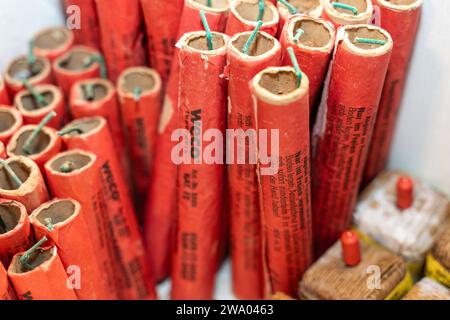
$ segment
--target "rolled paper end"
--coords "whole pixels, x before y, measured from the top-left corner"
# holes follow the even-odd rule
[[[341,236],[342,256],[344,263],[348,266],[355,266],[359,264],[361,260],[360,245],[359,238],[356,232],[352,231],[345,231]]]
[[[23,146],[23,150],[26,154],[31,155],[32,153],[31,147],[34,141],[42,130],[57,114],[55,111],[51,111],[39,124],[33,131],[26,141],[25,142]]]
[[[396,188],[397,194],[396,203],[398,208],[402,210],[404,210],[410,208],[413,204],[413,199],[414,183],[413,179],[409,176],[400,176],[397,182]]]

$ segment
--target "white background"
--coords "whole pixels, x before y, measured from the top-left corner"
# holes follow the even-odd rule
[[[413,174],[425,179],[450,195],[450,38],[449,34],[450,26],[450,0],[425,0],[422,20],[416,48],[407,85],[406,92],[398,125],[390,163],[391,168],[406,170]],[[18,54],[25,53],[27,49],[27,42],[33,33],[44,27],[64,23],[59,0],[0,0],[0,69],[3,70],[7,62]],[[217,290],[217,298],[231,298],[230,289],[229,266],[228,263],[219,275]],[[163,297],[167,295],[168,289],[167,283],[160,289]]]

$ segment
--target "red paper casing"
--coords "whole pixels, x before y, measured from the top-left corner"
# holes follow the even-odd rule
[[[363,177],[363,186],[365,186],[381,172],[386,166],[389,156],[398,115],[402,100],[409,64],[413,51],[418,28],[421,14],[422,0],[417,1],[404,10],[399,10],[394,8],[403,6],[396,6],[386,1],[378,1],[376,2],[380,8],[380,15],[381,27],[390,33],[394,42],[391,60],[386,78],[373,135],[370,146],[369,153]]]
[[[309,79],[304,73],[299,87],[297,87],[297,79],[294,69],[290,67],[272,67],[261,72],[252,80],[252,90],[255,100],[256,128],[260,137],[262,132],[266,131],[268,140],[260,138],[258,144],[260,150],[268,150],[267,155],[272,158],[270,166],[274,169],[268,171],[269,167],[261,162],[263,154],[259,154],[260,199],[264,233],[263,255],[269,280],[265,293],[270,296],[278,291],[295,297],[298,288],[298,284],[303,274],[312,262],[312,239],[310,155],[309,100]],[[275,82],[283,84],[287,83],[284,94],[274,93],[261,84],[267,81],[266,77]],[[274,139],[274,129],[278,131],[279,140]],[[278,153],[274,146],[273,141],[278,144]],[[274,165],[274,160],[278,158],[278,166]]]
[[[129,67],[146,65],[146,54],[144,42],[143,21],[139,0],[95,0],[97,6],[97,10],[100,28],[101,46],[108,70],[108,76],[111,81],[115,82],[122,71]]]
[[[114,298],[108,289],[107,284],[102,274],[103,270],[100,269],[101,260],[97,259],[97,251],[95,251],[85,219],[85,214],[82,210],[80,203],[74,200],[68,199],[55,199],[42,205],[31,214],[30,218],[36,238],[40,239],[45,236],[53,244],[58,248],[58,254],[62,262],[68,273],[72,272],[80,274],[80,279],[74,283],[74,289],[79,299],[84,300],[102,300]],[[51,217],[51,229],[49,229],[45,219]]]
[[[16,300],[16,296],[14,291],[10,284],[8,276],[6,271],[2,263],[0,263],[0,301],[3,300]]]
[[[262,299],[264,295],[264,288],[262,261],[262,244],[258,184],[256,169],[256,163],[237,164],[237,152],[244,152],[245,156],[249,154],[249,148],[247,144],[242,150],[238,150],[235,143],[233,164],[228,164],[228,178],[230,198],[231,222],[231,236],[233,284],[234,294],[241,299]],[[248,38],[250,32],[236,34],[229,42],[227,52],[227,67],[229,79],[228,90],[229,99],[228,116],[228,129],[241,129],[245,131],[255,129],[252,94],[249,87],[249,83],[257,73],[270,66],[278,66],[281,62],[281,47],[278,41],[268,34],[261,32],[256,35],[254,46],[250,47],[249,55],[243,54],[237,41],[243,37]],[[254,52],[258,47],[258,38],[265,39],[273,44],[265,52]]]
[[[0,119],[2,119],[2,123],[6,123],[4,127],[0,128],[0,141],[6,145],[14,134],[21,128],[23,124],[23,120],[22,116],[19,111],[15,108],[8,106],[0,105]]]
[[[32,245],[33,237],[30,231],[30,221],[25,207],[19,202],[10,200],[0,199],[0,207],[1,209],[0,216],[9,231],[0,234],[0,263],[8,267],[14,255],[20,252],[27,250]]]
[[[81,14],[80,25],[80,29],[73,29],[74,39],[76,44],[87,45],[96,48],[100,47],[100,32],[99,25],[95,0],[63,0],[66,8],[66,16],[67,14],[69,19],[74,13],[69,7],[73,5],[78,6]]]
[[[36,126],[37,125],[24,125],[11,138],[7,146],[7,153],[9,157],[18,156],[25,156],[31,159],[38,165],[41,172],[44,172],[44,166],[47,161],[62,150],[62,140],[54,129],[44,126],[39,135],[35,140],[32,146],[33,153],[29,155],[25,153],[22,147],[27,138],[31,135]]]
[[[172,132],[178,127],[178,106],[179,72],[179,49],[176,48],[162,111],[160,118],[155,156],[153,163],[152,174],[145,215],[144,230],[146,245],[151,255],[150,259],[152,264],[156,281],[162,280],[170,273],[171,257],[175,240],[177,207],[177,169],[171,158],[171,152],[176,143],[171,141]],[[181,38],[185,33],[203,29],[201,19],[199,14],[200,10],[204,11],[211,31],[224,31],[228,10],[228,5],[219,9],[214,7],[209,8],[192,0],[186,0],[184,6],[177,38]]]
[[[314,224],[314,243],[316,256],[320,255],[339,238],[342,232],[349,228],[368,151],[371,137],[392,48],[392,40],[387,32],[377,27],[365,25],[355,25],[342,28],[342,38],[338,39],[336,51],[332,62],[330,80],[314,129],[313,140],[313,162],[312,201]],[[361,44],[359,48],[349,40],[349,30],[353,32],[352,40],[356,37],[373,37],[377,35],[387,40],[387,44],[381,45]]]
[[[102,271],[102,276],[101,281],[108,287],[108,297],[111,299],[119,299],[119,280],[117,279],[120,275],[116,273],[117,258],[114,253],[115,240],[110,230],[107,212],[103,199],[103,192],[101,183],[99,179],[100,162],[95,154],[75,149],[67,152],[61,153],[47,162],[45,168],[49,189],[53,197],[74,199],[80,203],[93,247]],[[75,167],[75,171],[68,173],[61,172],[59,168],[65,161],[72,161],[77,158],[80,164]],[[80,190],[89,190],[89,192],[80,192]]]
[[[40,205],[48,200],[48,192],[40,170],[37,164],[31,159],[21,156],[14,156],[5,160],[23,183],[18,189],[8,178],[4,180],[7,185],[0,185],[0,198],[11,200],[14,200],[21,203],[25,206],[27,212],[30,213]],[[3,174],[6,175],[5,171],[2,167]]]
[[[96,78],[101,77],[100,64],[95,61],[87,67],[84,65],[90,56],[97,56],[101,54],[98,51],[92,48],[84,46],[74,46],[72,49],[54,61],[52,67],[55,80],[64,93],[66,97],[69,97],[71,91],[72,85],[78,81]],[[67,63],[67,67],[63,65]]]
[[[0,105],[10,105],[11,102],[10,101],[6,86],[2,78],[0,76]]]
[[[130,160],[132,164],[131,170],[137,196],[140,201],[144,200],[148,192],[150,177],[151,167],[154,155],[159,118],[161,109],[162,89],[162,84],[160,76],[155,70],[142,67],[133,67],[125,70],[119,78],[117,88],[125,130],[125,134],[128,144],[130,152]],[[139,86],[142,91],[137,101],[135,97],[133,85]]]
[[[58,129],[63,126],[67,118],[64,95],[59,87],[52,85],[40,85],[35,87],[36,91],[46,97],[46,95],[51,95],[51,102],[44,107],[39,107],[31,94],[28,90],[23,90],[18,93],[14,99],[14,103],[16,107],[20,112],[22,116],[24,124],[38,124],[52,111],[56,112],[56,116],[51,119],[46,125],[51,128]]]
[[[227,35],[232,36],[238,33],[248,31],[253,31],[258,23],[257,19],[257,15],[259,11],[259,6],[257,2],[252,3],[248,1],[236,0],[238,1],[233,1],[230,5],[230,13],[228,18],[226,27],[225,32]],[[263,23],[259,31],[263,31],[273,36],[277,35],[279,24],[279,13],[275,5],[268,1],[265,1],[265,10],[270,11],[272,15],[271,19],[263,17]],[[252,5],[255,16],[253,20],[249,20],[244,18],[237,10],[237,8],[242,2],[246,5]],[[269,21],[265,21],[266,18]]]
[[[99,178],[102,191],[102,201],[107,213],[106,217],[111,229],[114,242],[114,253],[117,261],[116,266],[116,273],[119,277],[119,294],[122,299],[133,300],[152,299],[156,298],[156,294],[151,270],[145,252],[143,243],[136,216],[120,164],[115,151],[115,146],[105,119],[100,117],[88,119],[79,119],[69,124],[66,128],[73,127],[84,127],[78,123],[85,121],[93,121],[91,131],[79,135],[71,134],[64,136],[64,141],[68,149],[79,149],[88,151],[97,155],[99,168],[96,174]]]
[[[169,77],[174,53],[179,24],[183,6],[183,0],[174,0],[170,1],[162,0],[140,0],[146,25],[146,31],[149,49],[149,59],[151,67],[155,69],[160,75],[164,85]]]
[[[309,81],[309,101],[311,121],[316,113],[320,100],[324,82],[327,72],[335,40],[335,31],[332,25],[324,20],[300,15],[294,15],[288,21],[283,29],[280,41],[283,49],[283,65],[292,65],[292,62],[287,52],[287,47],[292,47],[300,68],[308,77]],[[294,36],[298,28],[302,28],[305,32],[300,38],[298,43],[295,42]],[[322,37],[328,37],[326,42],[322,40]]]
[[[48,59],[41,57],[37,57],[35,64],[39,67],[39,71],[35,74],[30,72],[30,67],[28,60],[26,56],[19,56],[10,62],[6,68],[6,71],[4,75],[4,80],[9,93],[9,98],[13,101],[16,94],[25,88],[23,81],[26,78],[32,86],[36,86],[42,84],[53,84],[53,79],[51,67],[51,63]],[[25,72],[26,76],[24,77]]]
[[[57,247],[38,249],[41,253],[49,252],[50,257],[37,267],[31,271],[25,272],[18,272],[19,260],[23,253],[15,256],[8,270],[8,275],[17,295],[20,300],[78,300],[74,290],[68,285],[69,281],[66,271],[57,253]]]
[[[184,145],[190,163],[180,163],[178,169],[178,233],[172,272],[172,299],[212,299],[214,286],[215,274],[219,265],[221,222],[225,172],[225,167],[223,163],[224,147],[219,143],[215,159],[221,160],[222,164],[216,162],[212,164],[204,163],[203,152],[207,152],[208,147],[196,144],[189,139],[189,145]],[[202,143],[204,134],[208,134],[207,130],[212,129],[223,137],[226,125],[226,106],[227,102],[226,83],[223,73],[226,61],[226,54],[227,36],[217,33],[213,33],[213,37],[222,42],[211,51],[198,49],[190,45],[193,40],[206,42],[205,32],[194,32],[186,35],[180,51],[180,105],[179,120],[180,127],[192,133],[192,139]]]
[[[111,135],[114,142],[114,149],[116,152],[126,176],[128,179],[129,173],[129,161],[126,144],[124,136],[122,116],[121,116],[117,92],[114,86],[110,81],[102,79],[89,79],[76,82],[72,88],[70,98],[70,109],[73,117],[76,119],[88,117],[100,116],[104,117],[107,121],[111,131]],[[83,87],[90,84],[94,85],[94,95],[96,96],[93,101],[89,101],[85,98]],[[99,92],[97,97],[97,90],[106,90],[106,93]]]
[[[74,44],[74,35],[72,31],[65,27],[51,27],[43,30],[39,32],[34,36],[32,40],[34,45],[33,50],[35,56],[40,57],[46,58],[52,63],[54,60],[68,51],[69,51]],[[85,13],[81,13],[82,15]]]

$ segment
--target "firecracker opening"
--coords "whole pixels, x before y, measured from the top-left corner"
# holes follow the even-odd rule
[[[267,72],[263,73],[260,80],[258,84],[263,88],[276,95],[285,95],[290,93],[298,89],[297,81],[297,77],[294,71],[280,70],[276,72]]]
[[[33,134],[34,128],[25,131],[19,135],[16,141],[15,147],[11,151],[14,155],[18,155],[29,156],[34,154],[38,154],[44,151],[49,145],[51,141],[51,137],[45,130],[41,130],[33,141],[30,150],[26,150],[24,147],[29,137]]]
[[[9,130],[15,125],[17,120],[16,119],[11,113],[5,110],[0,110],[0,132],[4,132]]]
[[[4,203],[0,204],[0,234],[5,234],[9,232],[15,228],[18,224],[21,216],[21,212],[19,207],[12,202],[10,203]]]
[[[60,200],[49,204],[51,205],[43,209],[37,214],[36,219],[42,224],[46,226],[48,219],[51,219],[53,225],[64,222],[70,218],[75,212],[76,208],[74,204],[71,200]]]
[[[321,48],[327,46],[331,42],[332,36],[329,29],[326,28],[323,24],[313,20],[305,20],[303,19],[296,22],[293,29],[293,36],[295,36],[300,29],[303,30],[303,34],[301,36],[299,44],[309,47],[317,48]]]
[[[256,37],[252,42],[249,48],[247,55],[252,56],[257,56],[262,55],[271,50],[274,46],[274,38],[270,38],[268,35],[261,33],[257,33]],[[240,35],[233,41],[231,45],[235,47],[238,51],[242,52],[251,34],[252,33],[246,33]]]
[[[8,163],[10,167],[17,177],[22,181],[22,185],[26,183],[31,173],[31,169],[23,163],[17,160],[15,160]],[[7,190],[17,190],[18,188],[17,184],[11,179],[11,175],[7,171],[3,165],[0,171],[0,189]]]

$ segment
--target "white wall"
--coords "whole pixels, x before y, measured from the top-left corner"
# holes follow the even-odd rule
[[[65,23],[64,22],[60,0],[0,0],[0,69],[2,74],[8,62],[17,55],[26,53],[28,41],[35,32],[43,28]]]
[[[393,152],[389,163],[392,168],[403,169],[426,179],[450,194],[450,62],[450,39],[448,31],[450,27],[450,20],[447,15],[450,11],[450,0],[425,0],[423,16],[409,79],[407,84],[405,97],[395,138]],[[6,63],[17,54],[26,52],[28,40],[34,32],[44,27],[64,23],[59,0],[0,0],[0,70],[4,69]]]
[[[428,180],[450,195],[450,39],[449,35],[450,25],[450,20],[448,16],[450,12],[450,0],[425,0],[422,21],[406,89],[406,93],[401,112],[394,143],[390,164],[392,168],[408,170],[415,174]]]

